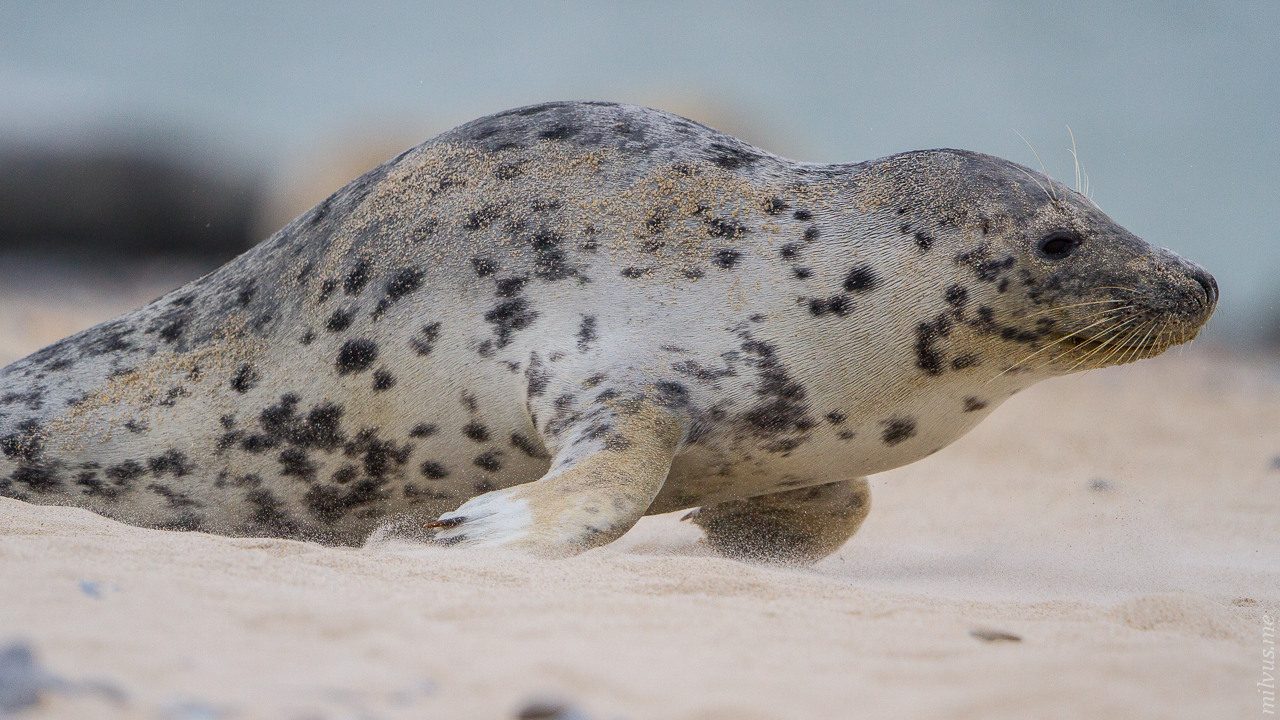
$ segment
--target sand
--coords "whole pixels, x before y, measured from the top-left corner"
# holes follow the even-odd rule
[[[1263,718],[1264,624],[1280,615],[1280,367],[1199,345],[1150,362],[1044,383],[1016,396],[968,437],[920,463],[872,478],[873,510],[861,532],[836,555],[807,570],[754,565],[717,558],[700,545],[698,530],[675,515],[648,518],[614,545],[562,561],[384,543],[359,549],[137,529],[77,509],[40,507],[0,498],[0,647],[30,649],[28,690],[40,699],[17,718],[511,718],[533,698],[559,698],[581,719],[952,718]],[[77,302],[16,300],[18,290],[0,289],[0,362],[128,307],[149,281]],[[6,696],[5,661],[0,656],[0,708]]]

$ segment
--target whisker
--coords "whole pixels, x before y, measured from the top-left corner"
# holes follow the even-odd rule
[[[1121,337],[1121,328],[1118,327],[1114,332],[1091,353],[1083,358],[1082,361],[1095,359],[1093,363],[1085,371],[1086,375],[1096,369],[1106,366],[1107,361],[1122,347],[1122,343],[1117,343],[1108,353],[1099,360],[1094,358],[1103,351],[1113,342]]]
[[[1092,289],[1095,290],[1117,290],[1130,293],[1132,297],[1135,297],[1145,299],[1150,299],[1153,297],[1148,294],[1139,294],[1137,289],[1129,287],[1117,286],[1098,286]]]
[[[1124,364],[1128,364],[1137,360],[1151,332],[1155,326],[1156,320],[1152,320],[1147,323],[1147,334],[1137,343],[1133,347],[1130,353],[1126,354],[1124,358]]]
[[[1058,339],[1031,354],[997,374],[989,380],[987,384],[1002,376],[1002,375],[1019,367],[1040,354],[1093,327],[1103,324],[1112,320],[1109,316],[1088,325]],[[1114,310],[1108,312],[1114,313]]]
[[[1133,316],[1109,328],[1102,333],[1099,333],[1099,337],[1105,339],[1099,345],[1084,355],[1074,364],[1067,371],[1068,374],[1072,372],[1078,367],[1100,352],[1109,344],[1124,334],[1125,326],[1137,320],[1138,316]],[[1123,346],[1123,340],[1115,347],[1119,348]]]
[[[1047,171],[1043,162],[1038,153],[1028,140],[1020,133],[1016,129],[1014,131],[1024,142],[1032,152],[1041,167],[1042,173],[1050,182],[1050,189],[1045,189],[1037,180],[1036,182],[1041,188],[1054,202],[1058,201],[1057,193],[1052,191],[1052,179]],[[1032,179],[1035,180],[1034,176]]]
[[[1075,174],[1075,189],[1078,194],[1083,194],[1081,186],[1081,178],[1082,172],[1081,165],[1077,151],[1076,142],[1073,132],[1068,123],[1067,129],[1071,139],[1071,147],[1070,151],[1073,157]]]
[[[1025,316],[1028,319],[1044,314],[1060,310],[1065,310],[1085,306],[1109,303],[1113,303],[1126,302],[1126,300],[1118,299],[1103,300],[1091,301],[1047,308]]]
[[[1127,328],[1122,333],[1118,333],[1110,339],[1116,341],[1115,344],[1108,353],[1099,360],[1095,360],[1094,367],[1100,368],[1115,364],[1119,364],[1117,357],[1122,358],[1128,353],[1131,348],[1128,343],[1137,333],[1141,331],[1144,325],[1137,325],[1139,326]]]

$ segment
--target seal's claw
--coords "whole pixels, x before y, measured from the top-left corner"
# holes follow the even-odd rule
[[[702,511],[701,507],[693,509],[680,518],[681,521],[689,521],[696,520]]]
[[[424,525],[424,529],[443,529],[452,528],[465,522],[468,518],[461,516],[447,518],[440,518],[429,522]]]
[[[462,545],[474,547],[509,545],[522,539],[528,532],[531,521],[527,507],[527,501],[513,499],[511,489],[484,494],[472,499],[456,510],[442,515],[437,519],[426,524],[425,528],[437,531],[431,542],[441,545]]]

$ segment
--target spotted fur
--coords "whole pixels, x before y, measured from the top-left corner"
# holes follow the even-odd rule
[[[855,165],[819,165],[787,161],[681,117],[649,109],[605,103],[549,103],[482,118],[428,141],[359,178],[248,253],[148,306],[56,343],[0,371],[0,495],[41,503],[76,505],[143,526],[355,542],[399,514],[435,518],[440,541],[570,551],[609,541],[645,513],[707,505],[703,525],[718,548],[746,541],[754,558],[774,542],[809,560],[830,551],[860,523],[867,506],[863,476],[909,463],[957,439],[1014,392],[1047,376],[1149,356],[1193,337],[1216,303],[1216,287],[1205,271],[1126,232],[1082,196],[1024,166],[957,149],[909,153]],[[1050,258],[1038,242],[1056,232],[1074,254]]]

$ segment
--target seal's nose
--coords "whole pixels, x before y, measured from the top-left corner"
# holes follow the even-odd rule
[[[1207,301],[1207,307],[1211,308],[1216,305],[1219,295],[1217,283],[1213,277],[1202,268],[1197,266],[1191,273],[1192,278],[1196,280],[1201,286],[1205,293]]]

